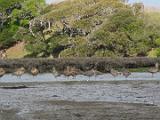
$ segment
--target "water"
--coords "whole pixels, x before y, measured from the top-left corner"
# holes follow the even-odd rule
[[[59,76],[60,77],[55,77],[53,74],[49,73],[40,74],[36,76],[33,76],[29,74],[25,74],[20,77],[14,76],[16,75],[8,74],[7,74],[0,78],[0,82],[42,82],[59,81],[108,81],[119,80],[117,81],[126,80],[160,80],[160,72],[155,74],[154,75],[152,78],[152,74],[145,72],[140,72],[142,73],[137,72],[133,72],[128,78],[126,78],[122,75],[120,75],[114,78],[111,74],[105,74],[97,76],[94,76],[90,77],[82,75],[78,75],[74,77],[67,77],[63,75]]]

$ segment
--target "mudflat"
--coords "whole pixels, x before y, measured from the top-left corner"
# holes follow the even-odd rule
[[[25,83],[0,83],[0,120],[159,120],[160,118],[160,81],[118,81],[104,82],[89,82],[61,82]],[[21,86],[25,86],[24,88]]]

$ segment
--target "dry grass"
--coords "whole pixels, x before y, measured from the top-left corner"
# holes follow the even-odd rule
[[[7,52],[7,58],[12,59],[18,58],[22,58],[29,53],[24,49],[25,45],[25,43],[23,42],[19,42],[21,43],[18,43],[12,47],[8,49],[7,48],[6,54]]]

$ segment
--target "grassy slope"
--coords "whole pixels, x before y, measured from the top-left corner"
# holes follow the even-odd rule
[[[151,8],[146,8],[145,11],[146,19],[149,20],[147,21],[155,24],[159,23],[157,24],[160,24],[160,13],[159,9]]]
[[[6,51],[7,55],[7,58],[13,59],[16,58],[22,58],[26,55],[28,54],[26,50],[24,48],[25,45],[24,42],[20,42],[22,43],[19,43],[10,48]]]

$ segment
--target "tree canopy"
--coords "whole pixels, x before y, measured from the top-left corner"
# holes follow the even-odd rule
[[[38,57],[47,57],[51,56],[56,57],[89,57],[93,56],[102,57],[114,57],[121,56],[119,57],[153,56],[160,56],[160,40],[160,35],[159,31],[160,25],[155,19],[151,19],[151,14],[145,13],[144,7],[142,3],[136,3],[132,5],[126,3],[128,1],[116,0],[69,0],[58,4],[45,6],[44,0],[39,0],[39,2],[32,0],[14,0],[10,3],[6,3],[6,1],[2,0],[0,3],[1,8],[0,11],[4,12],[9,7],[16,3],[20,3],[23,7],[20,9],[14,9],[10,15],[7,23],[2,30],[0,34],[0,46],[2,47],[12,45],[12,41],[13,42],[21,40],[25,40],[26,44],[26,48],[31,54],[31,56]],[[160,16],[158,13],[157,16]]]
[[[5,0],[1,0],[0,3],[0,39],[0,49],[7,48],[11,46],[13,46],[11,45],[17,41],[22,40],[24,39],[22,38],[17,38],[20,33],[23,34],[22,31],[23,33],[28,26],[29,22],[29,21],[35,17],[40,15],[40,9],[42,9],[45,4],[45,1],[43,0],[39,0],[38,2],[34,0],[10,0],[9,2]]]

